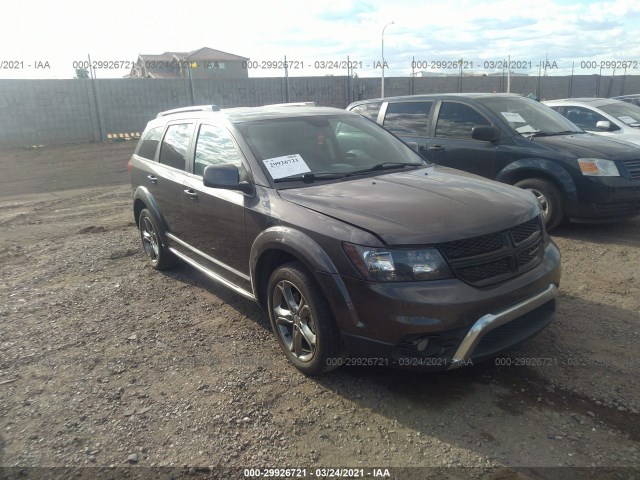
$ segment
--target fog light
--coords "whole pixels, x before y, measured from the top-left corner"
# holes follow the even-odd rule
[[[417,345],[416,348],[418,352],[424,352],[427,348],[429,344],[429,340],[428,338],[424,338],[426,339],[422,339]]]

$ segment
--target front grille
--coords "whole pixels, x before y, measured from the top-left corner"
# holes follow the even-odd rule
[[[482,281],[488,278],[495,278],[510,274],[512,270],[511,263],[507,257],[494,261],[489,262],[478,265],[466,267],[462,266],[458,267],[456,270],[457,275],[462,279],[470,283],[474,283]]]
[[[539,233],[540,229],[539,220],[536,216],[536,218],[515,227],[509,231],[515,245],[518,245],[528,239],[533,235]]]
[[[630,175],[633,180],[637,180],[640,179],[640,159],[635,159],[637,160],[624,160],[623,163],[626,167]]]
[[[541,262],[544,249],[544,230],[539,217],[533,219],[506,230],[482,236],[440,244],[438,247],[447,259],[455,275],[462,280],[475,286],[485,286],[510,279],[536,266]]]
[[[503,240],[501,235],[499,233],[491,235],[488,235],[450,242],[442,245],[441,247],[446,256],[450,259],[462,258],[474,255],[491,252],[501,249],[503,246]]]
[[[527,267],[530,263],[541,259],[543,251],[538,244],[535,246],[527,249],[519,253],[516,258],[519,269],[523,269]]]

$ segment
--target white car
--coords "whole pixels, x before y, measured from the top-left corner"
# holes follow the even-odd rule
[[[619,100],[603,98],[573,98],[545,101],[543,103],[563,115],[569,120],[584,130],[596,134],[602,135],[640,145],[640,106]]]

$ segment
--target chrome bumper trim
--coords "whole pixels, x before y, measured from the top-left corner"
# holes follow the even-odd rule
[[[470,358],[473,352],[486,333],[519,317],[527,313],[557,297],[558,293],[557,288],[555,284],[550,284],[545,290],[507,309],[495,314],[486,314],[476,321],[467,334],[454,355],[449,370],[464,366]]]

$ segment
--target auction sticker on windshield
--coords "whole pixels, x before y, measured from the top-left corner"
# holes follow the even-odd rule
[[[516,123],[526,123],[526,122],[522,116],[518,113],[510,112],[501,112],[501,113],[505,119],[509,122]]]
[[[303,159],[299,154],[292,154],[263,160],[264,163],[271,176],[274,180],[277,179],[299,174],[307,173],[311,171]]]

